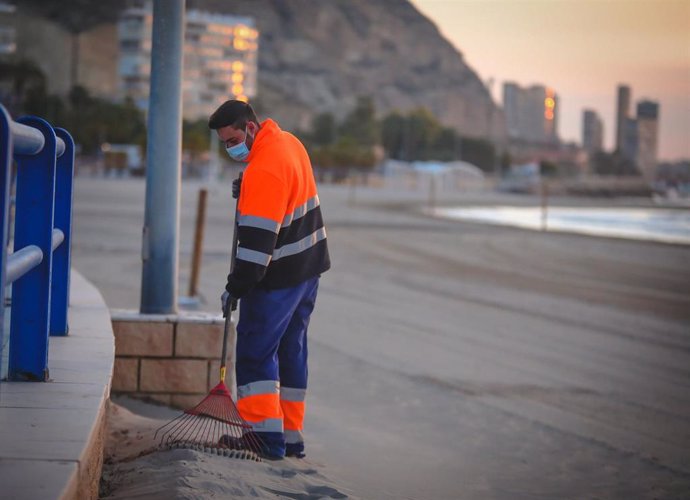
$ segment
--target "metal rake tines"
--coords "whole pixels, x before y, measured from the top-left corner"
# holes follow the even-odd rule
[[[204,450],[209,449],[246,450],[258,456],[261,452],[261,444],[253,432],[250,424],[243,420],[230,396],[221,392],[213,392],[194,408],[186,410],[183,414],[159,428],[154,435],[155,440],[160,432],[160,446],[170,448],[179,446]]]

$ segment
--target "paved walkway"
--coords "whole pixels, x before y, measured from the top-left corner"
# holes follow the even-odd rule
[[[23,382],[0,382],[0,497],[7,499],[34,499],[89,498],[97,494],[103,445],[106,401],[109,396],[111,374],[114,357],[114,344],[109,312],[98,290],[74,270],[71,275],[71,296],[69,314],[69,335],[65,337],[51,337],[49,344],[49,363],[50,381],[45,383]]]

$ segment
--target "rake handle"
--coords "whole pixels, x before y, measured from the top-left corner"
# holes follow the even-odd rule
[[[225,314],[224,333],[222,347],[222,352],[220,370],[220,378],[221,382],[225,382],[227,351],[227,341],[231,324],[231,313],[237,302],[237,298],[231,297],[226,306]],[[235,206],[235,214],[233,228],[233,236],[230,260],[230,275],[234,269],[237,250],[238,236],[239,197],[239,194]],[[240,172],[238,178],[238,182],[241,186],[243,172]]]

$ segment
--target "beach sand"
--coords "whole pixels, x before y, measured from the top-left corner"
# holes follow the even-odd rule
[[[167,421],[138,415],[110,401],[108,416],[108,436],[104,453],[104,467],[99,497],[106,499],[127,499],[138,498],[168,500],[177,499],[240,498],[249,497],[262,499],[288,498],[299,499],[356,498],[328,478],[324,472],[324,467],[305,460],[291,458],[280,461],[270,461],[258,462],[215,455],[190,449],[158,450],[153,432]]]
[[[326,466],[316,469],[332,480],[325,485],[369,499],[416,499],[687,498],[690,487],[690,247],[547,232],[432,219],[419,212],[427,193],[392,189],[358,189],[354,195],[347,187],[326,185],[319,188],[334,268],[324,275],[310,329],[310,372],[305,429],[308,459]],[[97,285],[111,308],[139,308],[144,184],[143,180],[76,179],[73,265]],[[211,188],[200,284],[204,310],[216,312],[229,260],[233,207],[229,182]],[[198,184],[182,185],[180,249],[180,290],[186,290]],[[532,197],[439,192],[436,203],[454,205],[539,205]],[[639,200],[552,199],[553,204],[625,206],[646,203]],[[188,466],[160,478],[171,489]],[[272,488],[268,472],[253,485]]]

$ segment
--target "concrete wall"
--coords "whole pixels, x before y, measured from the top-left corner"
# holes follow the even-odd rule
[[[29,59],[35,62],[45,74],[49,93],[66,96],[71,88],[72,48],[73,36],[56,23],[42,18],[18,13],[16,17],[17,57]],[[119,53],[116,24],[103,24],[78,35],[78,54],[77,83],[87,88],[91,94],[110,99],[117,95],[118,87],[118,71]]]
[[[109,99],[119,96],[119,77],[118,73],[119,51],[117,33],[117,26],[113,24],[103,24],[79,35],[79,52],[78,83],[88,89],[94,95]]]
[[[71,50],[71,38],[67,32],[55,23],[36,17],[30,17],[23,14],[16,14],[16,28],[17,58],[28,59],[36,63],[45,74],[49,92],[64,96],[69,92],[70,86]]]
[[[218,383],[224,321],[220,316],[204,314],[158,315],[142,315],[138,313],[125,311],[112,311],[112,321],[115,338],[115,361],[112,388],[112,393],[150,400],[179,408],[190,408],[199,403],[212,387]],[[230,333],[227,385],[231,388],[234,384],[232,367],[233,360],[235,331],[233,327]]]

